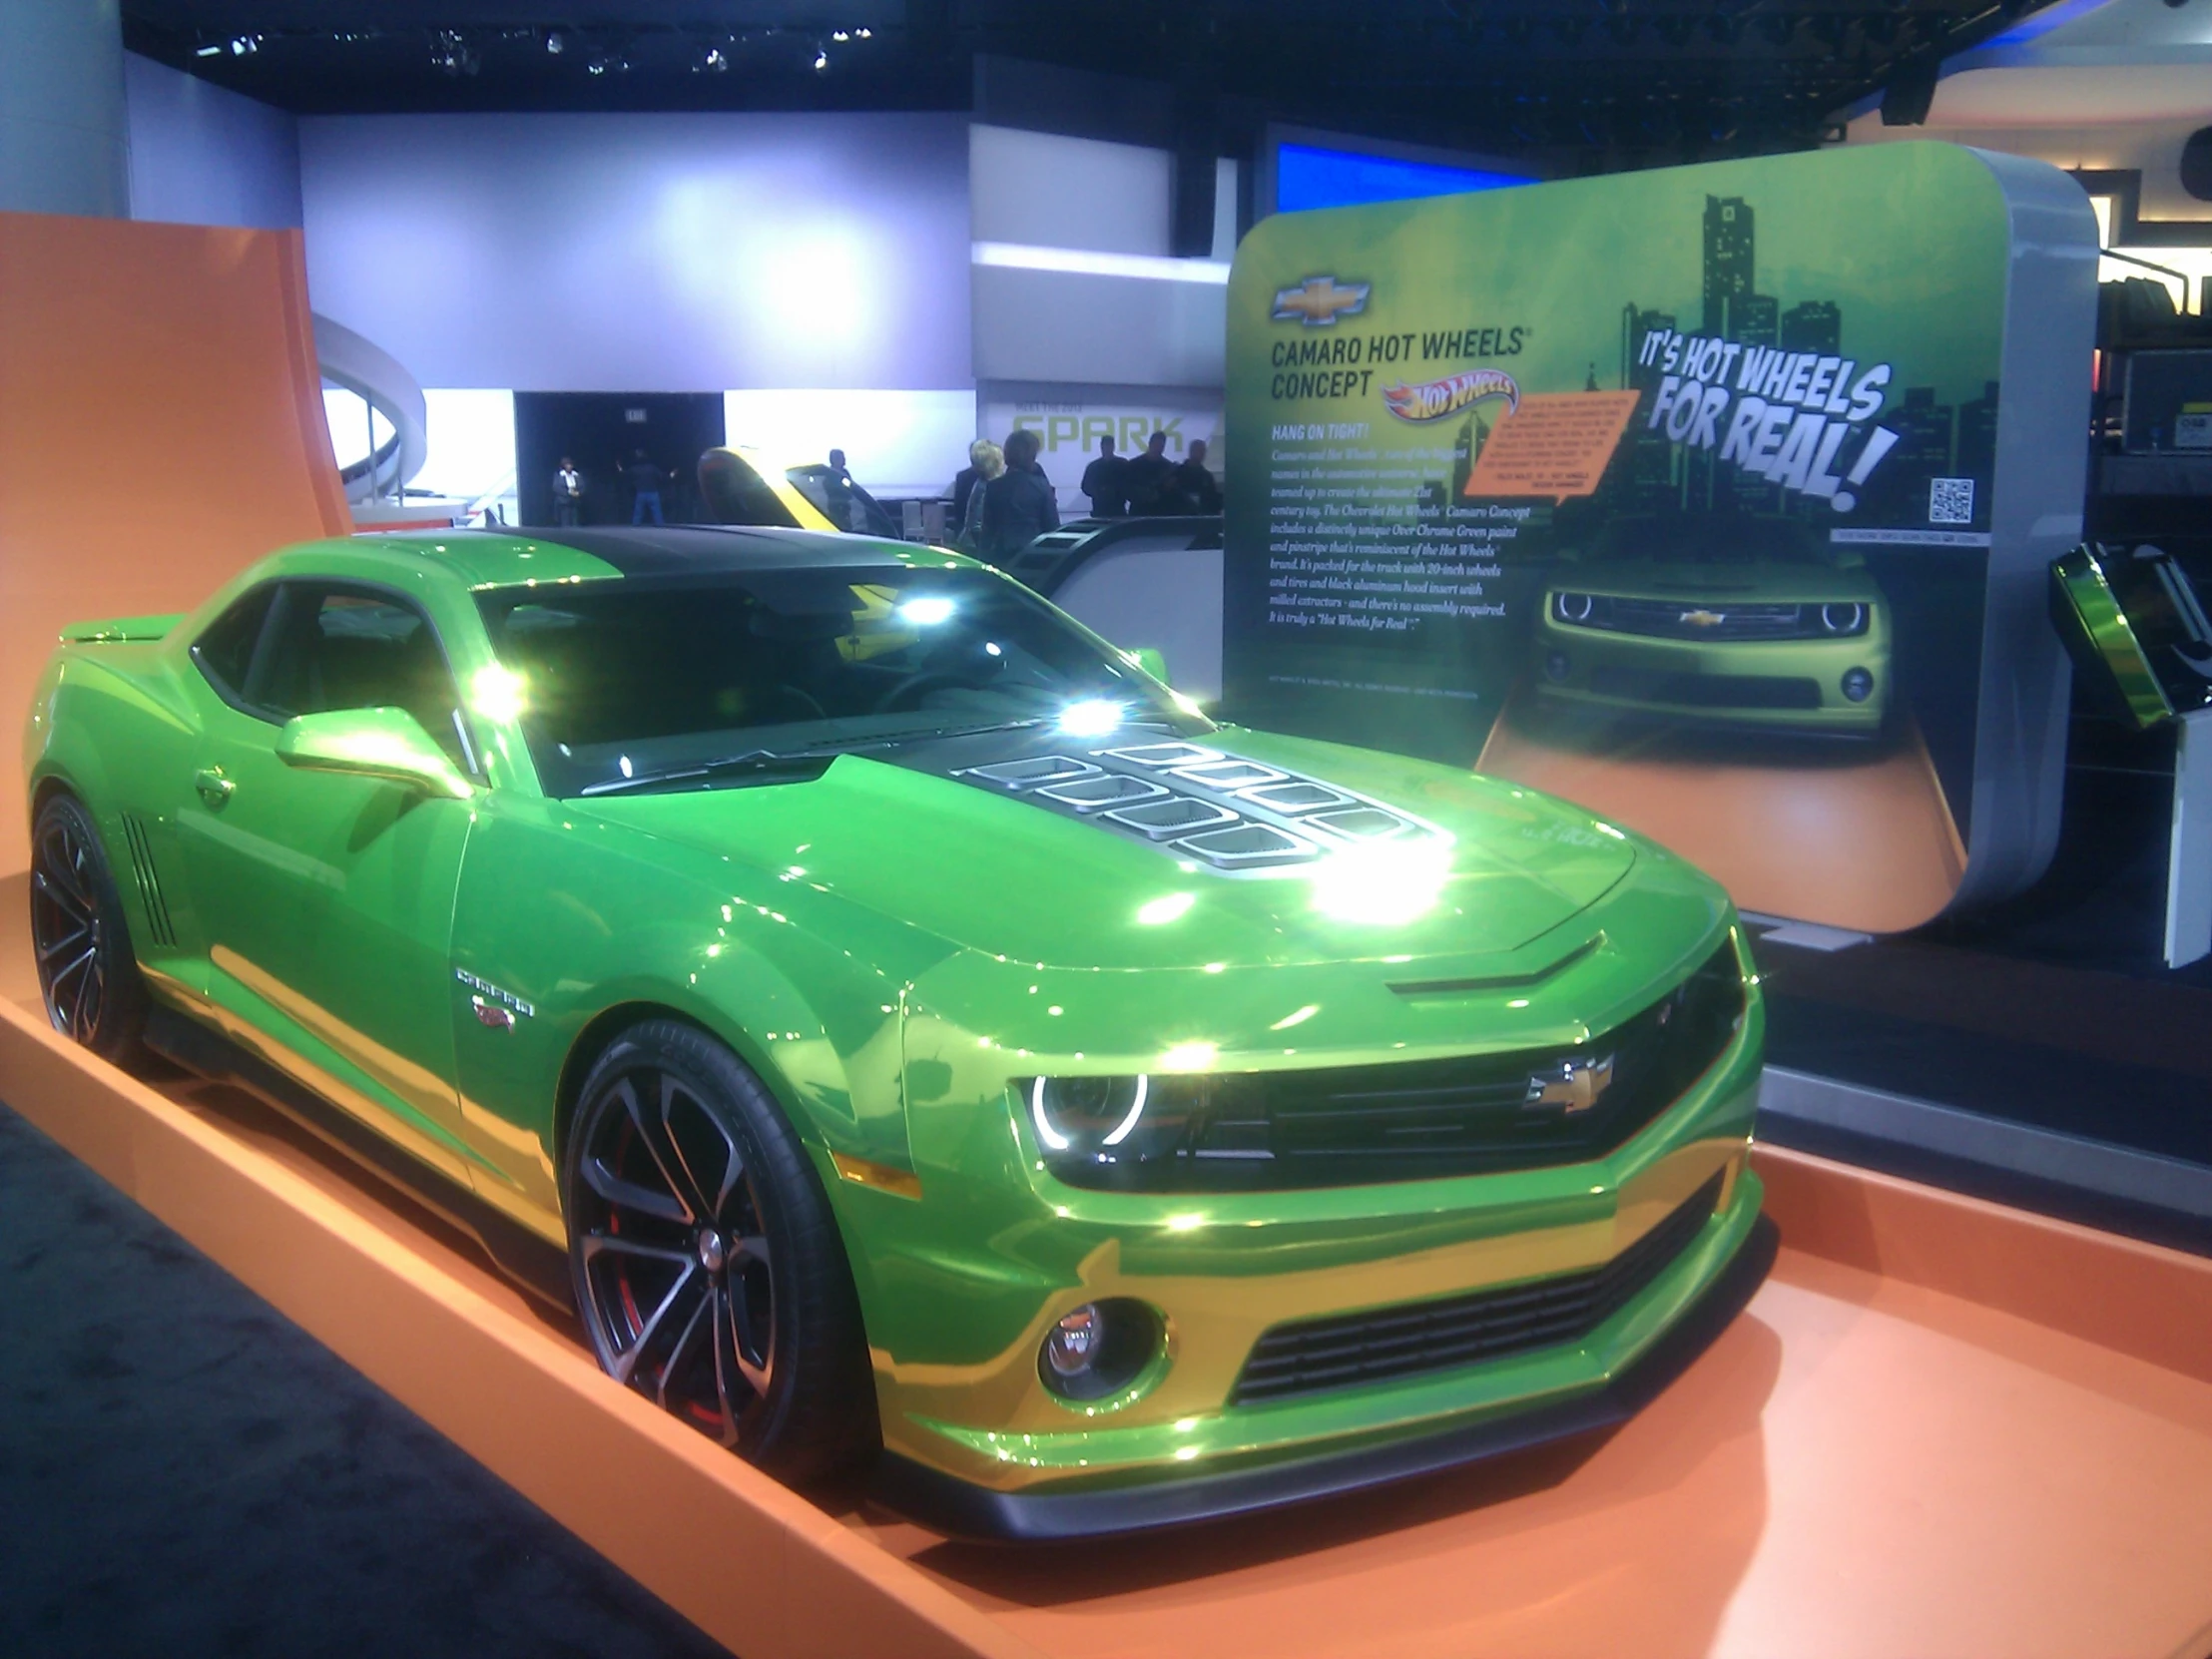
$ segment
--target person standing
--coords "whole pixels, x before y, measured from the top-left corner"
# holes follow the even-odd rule
[[[582,477],[572,457],[563,456],[554,478],[553,493],[557,524],[561,526],[575,526],[580,524],[583,489]]]
[[[1003,470],[1003,458],[997,445],[988,439],[979,437],[968,448],[969,464],[956,473],[950,492],[950,509],[947,521],[956,535],[965,529],[969,518],[973,496],[979,484]],[[986,452],[994,458],[994,468],[985,471],[983,463]]]
[[[1081,489],[1090,500],[1092,516],[1098,518],[1120,518],[1128,513],[1127,477],[1129,462],[1116,454],[1114,438],[1109,435],[1100,437],[1098,457],[1088,464],[1082,478]]]
[[[645,524],[648,514],[655,525],[665,524],[662,503],[661,488],[665,474],[649,457],[646,450],[640,446],[627,470],[634,492],[632,525]]]
[[[978,551],[985,485],[1005,472],[1005,460],[999,445],[987,439],[978,439],[971,446],[971,461],[965,507],[955,528],[954,546],[972,555]],[[959,493],[956,481],[955,494]]]
[[[854,501],[854,481],[846,463],[846,456],[840,447],[829,450],[828,470],[823,480],[826,514],[839,531],[851,531]]]
[[[1150,435],[1146,450],[1129,461],[1126,482],[1129,513],[1133,515],[1155,515],[1172,508],[1172,503],[1163,504],[1163,497],[1172,485],[1175,466],[1165,455],[1166,433],[1156,428]]]
[[[1211,470],[1205,465],[1207,445],[1204,439],[1195,439],[1190,442],[1186,459],[1175,471],[1177,488],[1190,512],[1209,515],[1223,511],[1220,487]]]
[[[1035,430],[1020,428],[1010,433],[1003,446],[1006,472],[982,486],[976,541],[978,556],[1003,569],[1038,536],[1060,527],[1054,488],[1037,463],[1040,441]]]

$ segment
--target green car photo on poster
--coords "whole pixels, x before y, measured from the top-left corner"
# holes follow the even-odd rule
[[[1971,887],[1977,841],[1989,881],[2010,890],[2046,860],[2059,769],[2037,745],[1983,742],[1987,708],[2042,730],[2062,718],[2063,664],[2052,640],[1989,621],[2038,602],[2044,567],[2078,532],[2082,484],[2070,437],[2086,399],[2096,228],[2076,185],[2053,168],[1948,145],[1907,141],[1269,217],[1240,244],[1229,293],[1224,705],[1258,724],[1469,766],[1587,804],[1689,853],[1752,909],[1878,932],[1926,923]],[[2035,463],[2005,462],[2008,433],[2046,433]]]
[[[1588,550],[1563,548],[1538,612],[1536,689],[1549,700],[1763,730],[1867,738],[1880,734],[1892,702],[1890,605],[1858,554],[1826,547],[1796,522],[1781,520],[1686,515],[1612,518],[1599,529]]]

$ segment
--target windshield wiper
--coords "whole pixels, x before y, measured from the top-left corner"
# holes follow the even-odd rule
[[[887,747],[891,739],[847,741],[795,750],[757,749],[700,762],[690,766],[585,785],[579,793],[587,798],[710,778],[726,772],[808,770],[819,762],[861,751]]]

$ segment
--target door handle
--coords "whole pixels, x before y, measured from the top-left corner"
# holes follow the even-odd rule
[[[197,772],[194,777],[194,787],[211,811],[218,811],[228,804],[236,788],[235,783],[225,777],[220,768],[207,768]]]

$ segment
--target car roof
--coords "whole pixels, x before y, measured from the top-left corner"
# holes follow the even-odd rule
[[[819,567],[890,567],[964,559],[943,549],[835,532],[745,526],[686,526],[631,528],[566,528],[547,532],[455,530],[367,536],[337,545],[408,555],[441,566],[471,588],[515,586],[552,581],[666,577]]]

